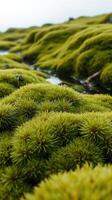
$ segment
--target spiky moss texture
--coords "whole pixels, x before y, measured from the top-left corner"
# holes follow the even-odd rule
[[[91,200],[100,200],[98,199],[107,200],[105,199],[111,200],[112,196],[112,186],[111,188],[112,180],[112,167],[110,166],[104,166],[106,167],[98,166],[94,168],[94,169],[86,165],[82,169],[78,169],[74,172],[65,173],[51,176],[48,180],[46,180],[39,185],[39,187],[36,187],[33,194],[29,194],[25,195],[25,198],[20,199],[23,200],[64,200],[62,199],[71,200],[71,199],[78,200],[89,200],[91,197]]]
[[[98,113],[90,113],[76,114],[57,112],[53,112],[49,113],[43,113],[29,121],[19,127],[13,132],[2,132],[0,144],[0,159],[0,166],[3,172],[1,172],[0,185],[0,199],[18,199],[23,193],[31,190],[36,184],[40,183],[40,181],[54,173],[68,171],[73,170],[77,168],[77,166],[82,167],[86,163],[95,167],[98,163],[102,164],[111,163],[112,161],[112,112]]]
[[[30,119],[37,114],[38,114],[45,111],[49,112],[54,111],[58,112],[81,113],[95,111],[107,112],[111,112],[112,108],[112,97],[103,95],[102,94],[101,98],[96,96],[83,95],[69,88],[60,86],[55,86],[48,84],[41,83],[43,84],[37,83],[39,84],[31,84],[22,87],[7,97],[2,99],[0,102],[0,106],[1,124],[0,129],[2,130],[12,128],[13,130],[13,126],[9,125],[8,124],[11,120],[11,122],[16,125],[14,127],[21,124]],[[6,123],[7,122],[7,126],[5,125]]]
[[[31,84],[22,87],[7,97],[0,100],[0,136],[1,134],[0,143],[0,168],[4,170],[1,174],[0,187],[0,198],[12,200],[21,196],[23,192],[29,191],[35,185],[52,173],[66,170],[75,169],[77,165],[81,166],[86,162],[90,163],[94,166],[98,163],[111,163],[112,152],[111,147],[111,133],[112,125],[111,127],[112,119],[111,113],[112,107],[112,97],[104,95],[82,95],[69,88],[61,86],[55,86],[48,84],[41,84]],[[30,75],[34,80],[36,76],[35,72],[25,70],[25,76]],[[72,113],[85,113],[87,112],[96,111],[103,112],[98,114],[99,113],[83,114],[69,114]],[[46,114],[39,115],[46,110]],[[15,69],[16,72],[21,70]],[[64,159],[67,157],[68,162]]]
[[[30,83],[38,83],[42,82],[44,83],[46,82],[44,78],[42,78],[41,74],[37,72],[28,70],[20,69],[9,69],[5,70],[0,70],[0,98],[4,98],[3,97],[8,95],[14,91],[22,86],[26,85]]]
[[[4,123],[5,123],[4,118],[5,116],[5,120],[8,121],[10,115],[11,117],[15,119],[11,120],[15,123],[16,126],[28,120],[34,116],[36,114],[40,113],[44,111],[50,112],[52,111],[65,112],[80,113],[95,111],[102,111],[100,112],[108,111],[110,112],[112,108],[111,106],[112,104],[112,97],[102,95],[101,97],[96,95],[96,96],[83,95],[73,91],[73,90],[66,87],[56,86],[52,86],[49,84],[30,84],[32,85],[25,86],[18,90],[8,97],[0,101],[1,113],[0,111],[2,118],[1,116],[2,123],[1,130]],[[7,111],[5,112],[6,107],[7,107]],[[8,131],[8,125],[7,127],[6,125],[7,129]],[[16,115],[17,117],[14,116]]]
[[[24,59],[34,64],[35,67],[39,67],[43,69],[49,69],[53,72],[66,76],[73,74],[77,77],[83,79],[96,72],[99,71],[102,73],[108,63],[111,63],[112,57],[111,49],[112,43],[111,29],[111,24],[109,24],[111,21],[111,13],[110,15],[106,15],[94,17],[84,17],[71,21],[73,22],[68,22],[58,25],[54,25],[41,27],[30,32],[23,41],[22,45],[20,45],[19,49],[22,53]],[[110,78],[107,78],[107,81],[111,87]],[[106,85],[104,80],[103,83],[106,88],[107,84]],[[101,77],[98,77],[99,82]]]

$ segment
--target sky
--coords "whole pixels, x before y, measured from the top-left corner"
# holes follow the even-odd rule
[[[107,13],[112,12],[112,0],[0,0],[0,31],[4,31],[10,27],[20,27],[39,26],[45,23],[59,23],[68,20],[69,17],[73,17],[75,18],[77,17],[87,15],[85,16]]]

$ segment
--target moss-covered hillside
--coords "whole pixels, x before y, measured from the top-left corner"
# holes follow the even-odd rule
[[[111,192],[112,152],[112,96],[110,94],[112,90],[112,65],[111,56],[112,58],[111,14],[94,17],[81,17],[77,19],[72,19],[62,24],[55,25],[47,24],[40,27],[33,27],[26,29],[9,29],[4,33],[0,33],[0,130],[0,200],[20,200],[18,199],[38,200],[42,199],[49,200],[89,200],[90,195],[92,200],[106,200],[107,195],[109,200],[111,199]],[[63,76],[67,80],[72,79],[72,84],[66,81],[60,85],[54,85],[49,82],[48,79],[50,73],[59,76]],[[95,92],[101,88],[108,94],[93,94],[95,95],[83,94],[86,87],[91,88],[90,84],[94,87]],[[33,195],[25,195],[31,192],[36,185],[37,187]],[[73,173],[68,171],[74,170]],[[47,180],[52,175],[51,179]],[[82,92],[81,94],[77,90]]]

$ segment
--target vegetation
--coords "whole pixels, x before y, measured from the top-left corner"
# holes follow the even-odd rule
[[[24,199],[29,200],[42,200],[40,199],[47,200],[60,200],[64,199],[69,200],[73,199],[82,200],[89,200],[91,195],[91,200],[97,200],[101,199],[104,200],[106,199],[111,200],[111,196],[112,190],[111,186],[112,176],[112,167],[110,166],[104,166],[106,167],[98,166],[94,168],[94,169],[86,165],[82,169],[78,169],[74,172],[65,173],[51,176],[50,179],[49,179],[44,182],[42,182],[38,188],[35,188],[33,196],[28,194]]]
[[[0,60],[0,200],[13,200],[21,198],[31,200],[41,199],[50,200],[72,199],[77,200],[89,200],[91,195],[91,200],[101,200],[111,199],[111,188],[112,140],[112,96],[110,95],[112,90],[112,57],[111,14],[92,17],[81,17],[77,19],[70,18],[66,23],[54,25],[52,24],[46,24],[41,27],[33,27],[26,29],[9,29],[4,33],[0,33],[0,47],[1,51]],[[52,75],[57,79],[56,75],[66,80],[60,85],[55,85],[48,83],[47,78]],[[82,94],[87,92],[87,88],[91,89],[94,86],[94,93],[101,89],[105,94]],[[37,187],[32,195],[26,194],[32,191],[35,186]]]

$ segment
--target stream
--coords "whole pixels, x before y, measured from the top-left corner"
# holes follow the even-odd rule
[[[24,64],[28,65],[28,67],[32,70],[34,70],[46,73],[48,76],[48,78],[46,78],[47,81],[52,84],[59,85],[65,85],[70,87],[81,93],[88,94],[108,94],[112,95],[111,92],[112,91],[109,91],[104,88],[99,88],[101,87],[95,88],[94,87],[94,83],[92,86],[92,83],[90,88],[89,88],[85,86],[84,86],[83,82],[85,81],[83,80],[78,80],[73,77],[69,77],[65,78],[66,77],[60,77],[56,74],[52,74],[52,72],[48,70],[43,70],[39,68],[35,68],[34,66],[29,65],[29,63],[25,63],[24,61]],[[6,50],[0,50],[0,55],[7,55],[9,52]],[[81,87],[83,88],[81,91]],[[77,88],[79,89],[76,89]]]
[[[0,50],[0,55],[7,55],[8,53],[8,51],[4,50]]]

